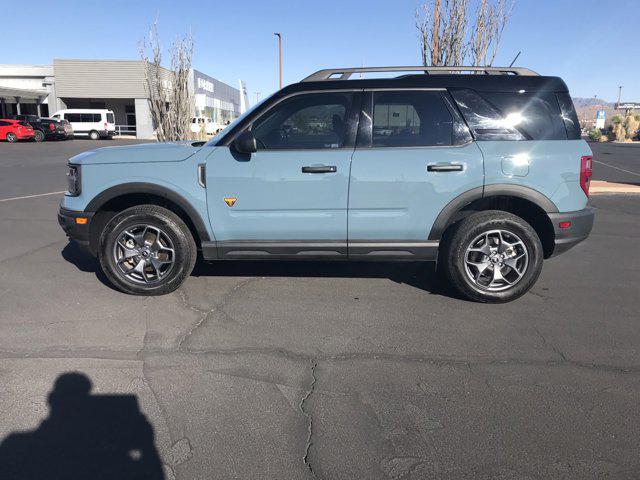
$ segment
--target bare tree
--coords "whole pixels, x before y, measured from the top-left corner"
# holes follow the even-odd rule
[[[472,30],[472,37],[470,50],[471,62],[474,66],[487,65],[492,66],[498,51],[504,29],[510,18],[516,0],[512,0],[508,5],[508,0],[498,0],[494,3],[489,3],[489,0],[480,0],[475,16],[475,20]]]
[[[147,43],[143,40],[140,46],[140,54],[145,66],[145,87],[149,96],[149,105],[158,141],[184,140],[191,136],[190,123],[192,112],[192,101],[189,82],[193,52],[193,39],[190,33],[181,38],[177,38],[172,44],[169,52],[171,57],[170,71],[162,67],[162,49],[158,38],[157,27],[157,22],[154,22],[150,30],[149,39],[150,59],[147,50]]]
[[[469,19],[469,0],[428,0],[415,12],[415,22],[419,38],[423,65],[443,66],[450,65],[463,65],[466,59],[474,65],[492,65],[498,50],[502,34],[511,14],[515,0],[480,0],[473,19],[473,26],[469,35],[468,29]]]

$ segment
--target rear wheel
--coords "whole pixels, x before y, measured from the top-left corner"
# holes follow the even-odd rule
[[[94,130],[89,133],[89,138],[92,140],[98,140],[100,137],[99,132],[98,132]]]
[[[34,140],[36,142],[41,142],[45,140],[45,136],[43,132],[39,130],[37,130],[35,131]]]
[[[513,300],[525,294],[535,283],[541,271],[543,260],[543,251],[539,237],[530,225],[521,218],[507,212],[497,211],[487,211],[474,214],[461,221],[445,247],[443,253],[444,271],[455,288],[464,296],[475,301],[500,303]]]
[[[195,242],[186,224],[174,213],[164,208],[153,205],[142,205],[127,209],[116,215],[105,225],[98,244],[98,258],[105,274],[112,284],[123,292],[139,295],[160,295],[169,293],[177,289],[190,274],[195,264],[197,253]]]
[[[16,142],[17,140],[17,135],[11,132],[10,132],[6,134],[6,138],[7,142],[12,143]]]

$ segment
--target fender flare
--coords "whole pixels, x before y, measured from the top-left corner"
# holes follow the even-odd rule
[[[202,242],[211,240],[204,221],[195,208],[184,197],[165,187],[153,183],[135,182],[115,185],[103,191],[94,197],[85,208],[85,212],[96,212],[105,204],[112,199],[129,194],[150,194],[165,198],[178,206],[185,212],[189,219],[193,224]]]
[[[507,196],[519,198],[527,200],[535,204],[547,213],[558,213],[557,207],[548,197],[534,189],[520,185],[512,184],[491,184],[469,190],[459,195],[446,205],[439,214],[434,222],[428,237],[429,240],[440,240],[444,232],[449,225],[451,220],[462,208],[476,200],[498,196]]]

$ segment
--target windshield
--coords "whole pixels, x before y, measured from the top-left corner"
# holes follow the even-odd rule
[[[259,102],[255,104],[247,110],[241,115],[223,129],[221,132],[214,136],[207,142],[206,146],[215,146],[217,143],[226,132],[233,128],[259,107],[272,98],[276,94],[272,94]]]

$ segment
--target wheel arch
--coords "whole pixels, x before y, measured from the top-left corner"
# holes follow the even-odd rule
[[[439,240],[447,238],[454,225],[464,218],[478,211],[493,210],[500,210],[512,213],[522,218],[532,226],[542,242],[545,259],[552,255],[555,245],[555,231],[548,215],[550,213],[558,213],[558,209],[550,199],[541,193],[531,188],[518,185],[506,185],[501,184],[478,187],[463,193],[447,204],[437,217],[429,234],[429,240]]]
[[[201,216],[189,201],[179,194],[165,187],[150,183],[128,183],[112,187],[102,192],[92,199],[86,207],[84,211],[96,213],[91,221],[90,236],[90,249],[95,253],[99,236],[103,227],[114,214],[132,206],[144,204],[151,204],[161,206],[170,210],[176,214],[185,222],[192,234],[199,249],[202,242],[211,240],[204,221]]]

